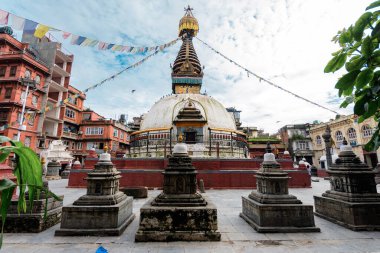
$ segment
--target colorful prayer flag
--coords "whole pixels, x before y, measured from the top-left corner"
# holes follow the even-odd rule
[[[7,25],[8,23],[9,13],[5,11],[1,10],[0,11],[0,24],[3,25]]]
[[[81,45],[86,39],[86,37],[80,36],[79,35],[78,39],[77,39],[75,44],[77,45]]]
[[[69,42],[73,45],[76,44],[79,37],[80,36],[76,35],[73,34],[71,38],[71,42]]]
[[[72,34],[68,32],[63,32],[62,37],[64,38],[62,39],[66,39]]]
[[[25,23],[23,31],[24,33],[33,34],[35,33],[36,28],[38,24],[38,23],[35,22],[31,20],[27,19],[25,19]]]
[[[37,28],[34,33],[34,35],[35,37],[40,38],[44,37],[47,32],[49,31],[50,27],[47,26],[42,24],[38,24]]]
[[[24,28],[25,23],[25,19],[21,17],[15,16],[17,15],[10,14],[12,22],[11,27],[16,30],[23,30]]]

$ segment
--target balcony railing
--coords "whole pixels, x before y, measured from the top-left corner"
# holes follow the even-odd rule
[[[78,138],[78,134],[77,133],[65,132],[64,130],[63,135],[63,137],[72,138],[77,139]]]

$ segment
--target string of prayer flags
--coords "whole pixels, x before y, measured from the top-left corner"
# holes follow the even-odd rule
[[[264,82],[274,87],[294,96],[295,97],[326,110],[327,110],[335,114],[339,115],[339,113],[324,106],[294,93],[268,80],[249,70],[223,54],[218,51],[202,40],[197,37],[194,37],[203,44],[214,52],[222,57],[228,61],[229,61],[245,71],[250,74],[257,78],[260,82]]]
[[[165,48],[169,46],[170,42],[162,45],[149,47],[143,46],[136,47],[132,46],[104,42],[94,39],[89,38],[82,36],[73,34],[69,32],[63,31],[44,24],[41,24],[31,20],[21,17],[0,9],[0,25],[10,25],[13,29],[22,31],[28,34],[32,34],[36,37],[41,39],[50,31],[62,32],[62,38],[66,40],[70,39],[70,43],[73,45],[92,47],[96,48],[100,50],[108,50],[118,52],[125,52],[130,54],[143,53],[151,52],[159,50],[161,51]]]

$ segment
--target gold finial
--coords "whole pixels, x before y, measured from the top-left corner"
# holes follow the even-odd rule
[[[104,151],[104,153],[106,153],[108,152],[108,145],[106,143],[103,149]]]
[[[185,10],[185,14],[183,18],[180,20],[179,27],[179,35],[180,37],[186,34],[190,35],[192,37],[196,36],[199,30],[199,27],[197,19],[193,16],[192,10],[193,10],[189,5],[188,7],[183,10]]]
[[[181,132],[178,137],[178,141],[180,144],[183,140],[183,137]]]
[[[41,159],[41,163],[43,166],[46,162],[45,157],[42,157]]]

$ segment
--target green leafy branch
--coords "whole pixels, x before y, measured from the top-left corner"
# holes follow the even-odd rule
[[[324,70],[325,73],[335,72],[345,66],[347,73],[340,77],[335,86],[339,91],[339,97],[344,96],[345,99],[340,106],[345,109],[349,104],[354,103],[354,113],[359,116],[358,121],[360,123],[372,116],[378,122],[378,126],[371,139],[365,146],[366,151],[375,150],[380,146],[379,132],[380,124],[379,120],[380,118],[380,69],[380,51],[379,47],[380,37],[380,10],[377,9],[380,7],[380,1],[378,0],[368,6],[365,13],[361,15],[355,24],[338,32],[336,36],[333,37],[332,41],[340,44],[340,49],[332,54],[333,58],[329,61]]]
[[[12,200],[12,195],[17,185],[19,188],[19,196],[17,206],[18,212],[26,212],[27,208],[26,191],[28,190],[29,211],[31,211],[33,207],[33,202],[35,199],[39,199],[41,191],[46,193],[46,204],[48,200],[48,197],[52,197],[60,201],[60,198],[43,186],[42,173],[42,169],[40,161],[36,153],[29,148],[24,146],[21,142],[11,140],[4,136],[0,136],[0,143],[10,142],[11,146],[0,146],[0,163],[4,162],[12,152],[16,156],[14,172],[17,180],[17,184],[8,179],[4,179],[0,180],[0,195],[1,193],[0,212],[2,221],[2,225],[0,239],[0,247],[1,249],[3,238],[3,230],[7,215],[7,212]],[[47,214],[47,205],[45,205],[45,219]]]

